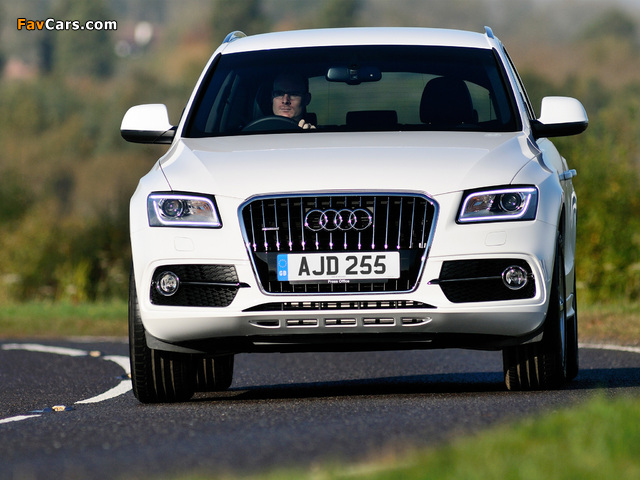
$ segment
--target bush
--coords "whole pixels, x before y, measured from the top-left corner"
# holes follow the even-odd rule
[[[56,74],[24,82],[0,82],[0,102],[11,115],[0,116],[0,142],[3,146],[2,164],[0,168],[0,228],[0,300],[62,299],[74,301],[98,300],[126,297],[130,261],[127,202],[138,180],[162,153],[162,147],[129,145],[120,138],[118,129],[123,114],[132,104],[159,101],[167,104],[175,123],[204,59],[197,58],[198,48],[188,54],[186,45],[176,45],[173,61],[166,60],[167,50],[162,50],[163,62],[151,57],[142,63],[128,65],[126,74],[110,79],[83,78],[67,79]],[[556,140],[559,148],[579,176],[573,181],[579,197],[577,270],[581,298],[593,301],[625,299],[634,300],[640,293],[640,186],[639,182],[640,138],[640,85],[628,85],[624,88],[602,85],[599,81],[584,75],[569,77],[560,85],[554,85],[545,77],[523,71],[523,76],[536,109],[543,95],[568,95],[578,97],[588,110],[590,127],[584,135]],[[165,65],[177,63],[184,67],[167,77]],[[193,67],[184,58],[192,58],[198,65]],[[634,55],[634,49],[619,54]],[[162,64],[163,68],[153,71],[156,64]],[[629,65],[637,60],[629,57]]]
[[[0,281],[5,286],[1,290],[5,301],[44,300],[63,300],[78,302],[126,298],[130,258],[126,221],[120,219],[105,217],[91,221],[83,221],[50,216],[48,212],[31,211],[12,230],[0,238],[0,263],[3,269]]]
[[[640,261],[638,254],[640,247],[640,185],[638,173],[640,154],[638,140],[640,133],[640,96],[629,92],[624,103],[614,103],[590,116],[590,126],[586,133],[574,139],[569,139],[561,141],[561,150],[568,160],[570,165],[579,171],[574,183],[578,197],[578,237],[577,268],[578,280],[586,299],[593,301],[615,301],[621,298],[632,300],[640,294]]]

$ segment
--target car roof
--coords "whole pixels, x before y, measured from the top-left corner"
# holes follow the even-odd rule
[[[220,50],[224,54],[282,48],[324,46],[359,45],[416,45],[469,47],[486,49],[495,47],[497,40],[488,28],[486,34],[466,31],[434,28],[400,27],[355,27],[351,28],[335,28],[302,30],[268,33],[236,38],[222,45]]]

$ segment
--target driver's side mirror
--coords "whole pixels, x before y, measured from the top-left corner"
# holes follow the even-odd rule
[[[137,143],[164,144],[168,144],[172,143],[175,133],[176,127],[171,125],[169,121],[167,107],[162,104],[146,104],[132,107],[125,114],[121,124],[121,135],[126,141]]]
[[[539,119],[531,122],[532,131],[535,138],[566,136],[574,135],[582,133],[588,127],[588,118],[585,110],[581,102],[574,98],[554,96],[543,98],[541,106],[541,115]]]

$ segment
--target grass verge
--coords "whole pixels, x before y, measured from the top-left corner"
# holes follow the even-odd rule
[[[280,471],[249,477],[253,480],[291,480],[295,479],[352,480],[366,479],[371,480],[477,480],[495,479],[506,480],[561,480],[614,478],[621,480],[640,478],[640,456],[636,453],[640,442],[640,400],[624,397],[611,400],[599,394],[582,406],[564,409],[541,417],[533,417],[512,425],[500,426],[458,439],[445,446],[421,452],[413,452],[403,456],[349,466],[334,466],[310,471]],[[196,476],[182,478],[203,479],[214,477]]]
[[[579,334],[581,341],[609,343],[615,343],[623,345],[640,345],[640,303],[621,302],[617,303],[579,306],[578,314],[579,322]]]
[[[128,327],[127,320],[127,302],[122,299],[109,302],[78,304],[63,302],[36,302],[9,304],[2,305],[0,309],[0,338],[49,338],[79,336],[126,336]]]
[[[110,302],[78,304],[63,302],[38,302],[6,304],[0,308],[0,338],[35,337],[45,337],[50,338],[76,336],[127,336],[127,300],[115,300]],[[608,342],[626,345],[640,345],[640,303],[613,303],[606,305],[579,305],[580,340],[588,342]]]

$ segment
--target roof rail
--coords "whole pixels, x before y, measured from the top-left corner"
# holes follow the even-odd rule
[[[241,31],[233,31],[226,36],[223,42],[224,43],[230,43],[240,38],[246,37],[247,35]]]
[[[485,26],[485,32],[488,37],[492,39],[496,39],[495,38],[494,34],[491,28],[487,26]]]

